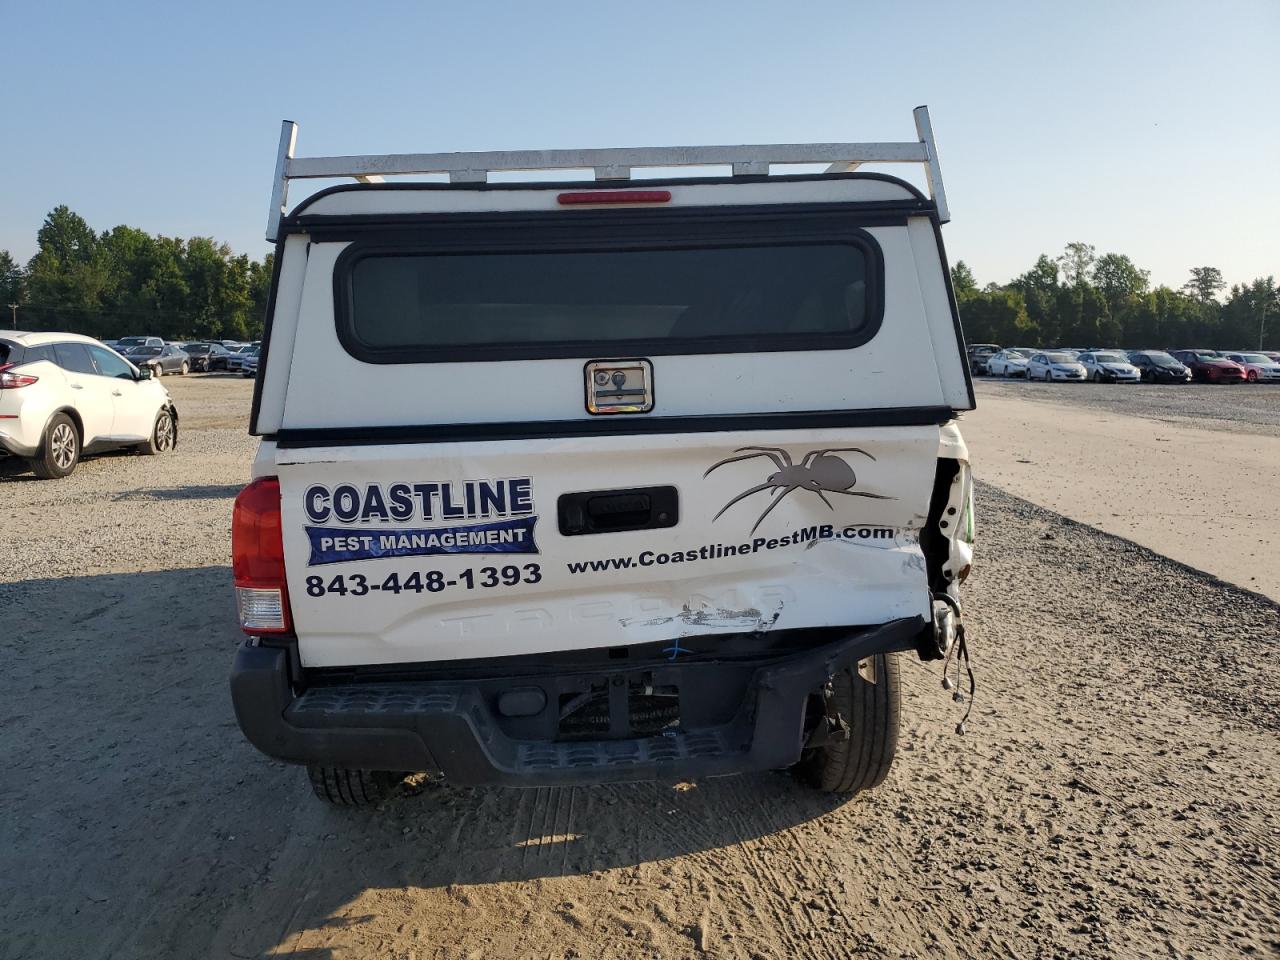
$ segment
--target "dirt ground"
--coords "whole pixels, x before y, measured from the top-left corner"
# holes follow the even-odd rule
[[[966,596],[980,690],[967,737],[952,733],[961,709],[939,688],[939,667],[905,661],[903,746],[890,780],[869,796],[843,804],[796,787],[784,773],[692,783],[504,792],[418,783],[377,811],[340,812],[314,801],[300,771],[265,759],[241,739],[225,684],[236,642],[227,541],[231,504],[254,448],[243,432],[249,384],[227,377],[166,380],[184,414],[181,446],[170,457],[99,457],[56,484],[0,467],[0,839],[0,958],[454,958],[1233,957],[1280,955],[1280,666],[1280,607],[1141,548],[983,484],[980,559]],[[1094,414],[1061,404],[1055,417],[1069,426]],[[975,453],[991,472],[999,461],[976,442]]]
[[[987,380],[978,383],[979,409],[965,416],[963,427],[979,476],[1009,492],[1090,525],[1133,540],[1160,553],[1280,602],[1280,538],[1273,534],[1280,514],[1280,385],[1149,385],[1051,384]]]

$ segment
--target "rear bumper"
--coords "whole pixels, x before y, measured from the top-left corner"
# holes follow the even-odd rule
[[[26,443],[22,437],[5,429],[5,421],[0,421],[0,450],[17,457],[30,458],[35,457],[39,451],[38,441],[35,445]],[[15,424],[19,421],[11,420],[9,424]]]
[[[529,672],[466,679],[316,686],[294,695],[289,649],[246,642],[237,652],[230,687],[237,718],[246,738],[265,754],[283,761],[379,770],[440,772],[453,783],[468,785],[542,786],[642,780],[676,780],[783,768],[798,761],[806,739],[806,708],[810,698],[832,674],[876,653],[916,649],[928,627],[922,618],[908,618],[854,631],[835,641],[779,656],[652,663],[551,674],[533,671],[534,658],[528,658]],[[554,734],[567,693],[585,684],[607,690],[609,733],[597,739],[557,739]],[[638,684],[679,690],[679,725],[649,736],[617,735],[630,729],[628,694]],[[525,706],[517,721],[498,707],[504,693],[517,693]],[[536,713],[528,713],[530,699],[543,702]]]

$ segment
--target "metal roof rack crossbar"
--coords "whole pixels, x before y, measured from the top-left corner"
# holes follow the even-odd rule
[[[867,163],[914,163],[923,165],[929,189],[941,223],[950,219],[927,105],[913,110],[918,140],[905,142],[835,143],[504,151],[310,157],[294,157],[298,126],[290,120],[282,123],[266,236],[269,241],[276,241],[287,201],[290,180],[349,178],[366,183],[382,182],[386,176],[445,174],[452,183],[486,183],[490,173],[591,169],[597,181],[629,180],[635,168],[730,166],[735,176],[768,175],[773,165],[828,164],[825,173],[850,172]]]

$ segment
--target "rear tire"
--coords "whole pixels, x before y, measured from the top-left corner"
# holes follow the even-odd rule
[[[835,709],[849,726],[849,738],[806,751],[792,772],[803,782],[825,792],[852,795],[878,786],[888,776],[894,760],[898,741],[901,695],[897,653],[889,653],[872,656],[875,683],[864,679],[856,667],[842,671],[830,679]]]
[[[61,479],[71,474],[78,463],[81,450],[80,436],[74,423],[67,414],[58,413],[50,420],[38,456],[29,460],[33,474],[42,479]]]
[[[344,807],[364,807],[374,805],[386,799],[403,780],[406,774],[313,765],[308,765],[307,770],[312,788],[317,798],[333,805]]]

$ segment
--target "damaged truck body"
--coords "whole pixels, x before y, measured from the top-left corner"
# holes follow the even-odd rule
[[[277,252],[251,424],[261,446],[233,520],[233,563],[243,641],[232,670],[232,697],[244,735],[268,756],[308,766],[318,796],[343,805],[376,801],[407,772],[424,771],[461,784],[532,786],[705,776],[787,768],[816,788],[851,794],[883,781],[898,745],[898,655],[941,659],[961,637],[959,586],[969,571],[974,538],[971,471],[956,416],[975,405],[939,227],[949,218],[927,110],[916,110],[917,140],[908,142],[295,158],[293,124],[283,129],[268,232]],[[593,171],[586,182],[490,182],[496,171]],[[358,182],[318,192],[286,211],[291,180],[349,176]],[[860,165],[885,162],[921,164],[930,193]],[[642,169],[694,167],[696,176],[644,179]],[[778,173],[788,164],[820,164],[826,172]],[[397,176],[448,175],[448,181],[386,181]]]

